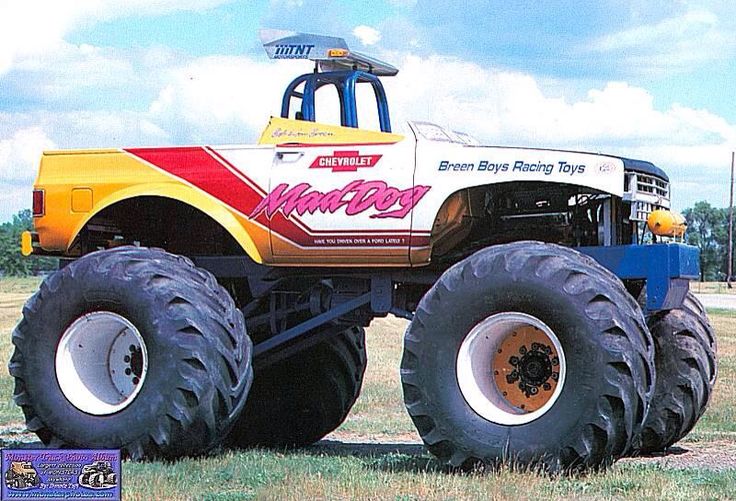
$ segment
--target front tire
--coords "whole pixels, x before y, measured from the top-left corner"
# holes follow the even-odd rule
[[[494,464],[502,461],[538,467],[551,472],[602,467],[628,452],[643,422],[654,383],[653,346],[639,307],[616,277],[590,258],[568,248],[535,242],[519,242],[484,249],[448,269],[421,300],[414,319],[406,331],[401,373],[406,407],[429,451],[455,467],[467,467],[479,463]]]
[[[252,380],[251,343],[246,333],[242,314],[211,274],[194,266],[190,260],[155,249],[125,247],[88,254],[47,278],[23,309],[23,318],[14,331],[12,339],[15,349],[8,368],[15,381],[14,399],[25,414],[28,429],[36,433],[43,442],[54,447],[118,448],[133,459],[156,457],[172,458],[205,452],[220,442],[241,410]]]
[[[660,452],[682,439],[691,431],[707,407],[717,375],[716,344],[715,332],[709,322],[704,307],[692,293],[688,292],[682,308],[654,314],[647,320],[655,343],[655,361],[657,376],[654,396],[637,445],[637,453]]]

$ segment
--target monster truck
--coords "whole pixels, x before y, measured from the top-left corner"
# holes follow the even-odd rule
[[[11,489],[18,490],[25,490],[40,486],[40,479],[38,473],[30,461],[12,461],[9,468],[6,473],[5,478],[6,486]]]
[[[271,59],[312,59],[316,68],[287,85],[279,117],[272,117],[256,145],[141,148],[44,152],[33,194],[34,230],[22,236],[24,254],[60,256],[62,265],[27,303],[12,339],[16,349],[9,366],[15,381],[15,401],[25,412],[28,428],[50,445],[119,448],[130,457],[175,457],[203,452],[224,440],[232,446],[284,447],[311,444],[338,427],[359,395],[366,363],[364,328],[376,317],[391,314],[411,320],[405,335],[401,374],[405,405],[427,448],[444,462],[461,467],[505,461],[556,471],[601,467],[626,454],[663,449],[685,436],[704,411],[716,376],[715,339],[703,308],[688,291],[688,280],[698,276],[698,250],[676,241],[683,234],[682,218],[669,211],[669,177],[653,164],[610,155],[531,148],[481,146],[468,135],[425,122],[409,122],[401,132],[393,132],[382,78],[397,74],[395,67],[351,50],[341,38],[273,31],[261,33]],[[373,103],[375,130],[358,126],[363,97]],[[332,111],[336,124],[323,123]]]
[[[117,475],[108,461],[97,461],[93,463],[84,465],[78,479],[79,485],[85,487],[93,489],[108,489],[117,486]]]

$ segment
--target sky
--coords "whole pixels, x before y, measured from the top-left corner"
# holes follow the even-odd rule
[[[676,0],[532,0],[502,1],[378,0],[349,2],[302,0],[0,0],[0,222],[28,206],[40,154],[44,149],[201,144],[254,143],[271,115],[278,115],[282,90],[292,78],[312,68],[304,61],[269,61],[259,43],[258,28],[272,28],[342,36],[351,48],[383,59],[400,69],[399,76],[384,79],[393,124],[408,120],[426,120],[469,133],[486,144],[577,149],[650,160],[668,172],[672,181],[673,205],[681,210],[700,200],[727,207],[731,153],[736,147],[736,2]]]

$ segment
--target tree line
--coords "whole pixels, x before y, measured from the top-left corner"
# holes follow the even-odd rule
[[[694,203],[692,208],[686,209],[683,214],[688,224],[686,243],[699,247],[700,253],[701,281],[725,281],[728,270],[728,222],[729,212],[727,208],[715,208],[705,201]],[[15,214],[11,221],[0,224],[0,276],[25,276],[38,274],[55,269],[58,260],[51,258],[24,258],[20,253],[20,236],[23,231],[32,229],[32,218],[31,211],[26,209]]]
[[[36,275],[56,269],[59,261],[54,258],[27,258],[21,255],[20,248],[21,235],[23,231],[30,230],[34,227],[30,208],[19,212],[13,216],[11,221],[0,224],[0,276],[27,276]]]
[[[686,243],[699,247],[700,255],[701,281],[726,281],[728,271],[728,237],[729,209],[712,207],[707,201],[701,201],[694,204],[694,206],[683,211],[683,215],[687,221],[688,227],[686,234]],[[734,247],[736,247],[736,239],[734,239]]]

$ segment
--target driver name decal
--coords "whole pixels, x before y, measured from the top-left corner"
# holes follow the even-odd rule
[[[317,191],[308,183],[301,183],[291,187],[285,183],[277,185],[256,207],[248,216],[252,219],[263,213],[269,218],[280,211],[287,217],[294,212],[300,216],[306,213],[312,214],[318,211],[324,213],[334,213],[343,207],[347,215],[354,216],[371,210],[370,218],[392,218],[403,219],[431,188],[419,185],[402,190],[389,186],[384,181],[374,181],[354,180],[344,187],[326,192]]]

